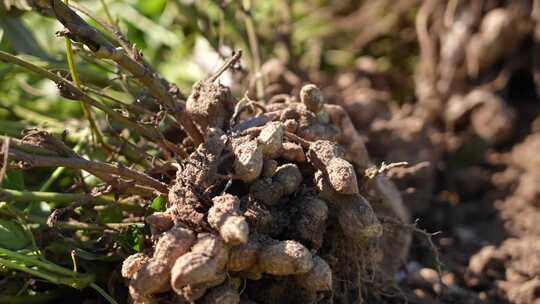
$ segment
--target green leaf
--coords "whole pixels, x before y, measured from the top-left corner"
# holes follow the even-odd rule
[[[131,248],[137,252],[142,252],[142,251],[144,247],[144,235],[141,228],[135,227],[137,226],[132,226],[132,231],[130,236],[131,244]]]
[[[47,202],[39,201],[33,201],[35,202],[31,202],[25,207],[24,212],[29,215],[41,217],[48,217],[51,213],[52,211],[50,206]]]
[[[156,196],[158,197],[154,198],[152,202],[148,205],[147,210],[147,215],[149,215],[155,212],[160,212],[165,210],[166,208],[166,204],[167,202],[165,197],[163,196]]]
[[[99,255],[89,251],[79,248],[75,248],[74,250],[77,256],[84,260],[93,261],[116,262],[119,261],[123,260],[118,256],[114,255]]]
[[[103,209],[98,212],[98,218],[101,223],[117,223],[122,221],[123,217],[122,210],[119,206],[113,204],[109,204],[111,205],[108,205]]]
[[[142,32],[152,34],[145,36],[146,44],[157,47],[161,44],[171,47],[177,47],[181,41],[180,33],[176,33],[172,31],[151,19],[143,15],[133,7],[126,5],[118,13],[122,19],[126,21],[135,28]]]
[[[1,184],[2,187],[8,189],[20,190],[24,190],[25,187],[24,182],[24,172],[22,171],[8,171]]]
[[[143,229],[134,225],[129,227],[127,231],[123,233],[114,235],[113,239],[129,251],[141,252],[144,248],[144,242],[145,238]]]
[[[31,8],[26,0],[4,0],[3,3],[5,8],[8,10],[15,8],[22,10],[31,10]]]
[[[52,254],[59,256],[69,256],[72,250],[75,251],[77,258],[89,261],[95,261],[114,262],[122,259],[118,255],[98,254],[79,247],[72,239],[65,239],[59,240],[47,245],[46,250]]]
[[[21,225],[15,222],[3,219],[0,219],[0,247],[6,248],[12,250],[19,250],[24,248],[28,246],[31,242],[27,233]]]
[[[25,54],[40,58],[46,60],[50,59],[48,55],[41,47],[36,40],[34,36],[31,31],[27,28],[21,20],[15,17],[3,16],[0,20],[0,27],[4,29],[6,38],[14,49],[19,53]]]
[[[165,8],[165,6],[167,2],[166,0],[155,0],[151,1],[145,0],[139,0],[136,5],[137,9],[141,11],[144,15],[149,16],[156,16],[162,13]]]

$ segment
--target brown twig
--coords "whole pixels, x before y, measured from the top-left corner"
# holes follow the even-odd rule
[[[162,78],[151,67],[131,58],[123,48],[117,48],[101,33],[96,29],[89,25],[80,17],[60,0],[51,0],[51,4],[56,17],[69,31],[65,34],[72,39],[83,43],[92,51],[96,57],[100,58],[113,60],[120,66],[131,73],[142,84],[147,87],[151,94],[157,98],[165,106],[170,110],[178,122],[197,145],[203,142],[202,136],[185,111],[185,105],[180,98],[185,98],[177,89],[173,89],[172,85]]]
[[[295,142],[299,144],[304,148],[309,148],[312,142],[309,141],[304,139],[293,133],[286,131],[284,132],[284,136],[290,140]]]
[[[384,162],[380,165],[379,169],[375,166],[369,168],[365,170],[365,175],[368,179],[372,179],[379,175],[389,171],[394,168],[403,167],[409,166],[408,162],[400,162],[387,164]]]
[[[117,105],[121,107],[125,107],[129,112],[134,113],[141,115],[145,115],[152,116],[157,114],[153,112],[135,104],[129,104],[116,98],[102,92],[104,91],[96,89],[86,86],[82,86],[81,89],[86,92],[89,92],[96,95],[109,100],[113,102]]]
[[[67,92],[76,99],[89,104],[103,111],[114,120],[156,143],[161,146],[164,150],[177,151],[176,146],[168,140],[164,139],[162,134],[157,129],[143,126],[127,118],[94,99],[66,79],[59,75],[53,73],[11,54],[1,51],[0,52],[0,61],[9,62],[20,66],[36,73],[55,82],[57,85],[61,85],[63,91]]]
[[[209,82],[213,82],[217,80],[224,72],[235,64],[240,59],[242,55],[242,52],[243,51],[239,50],[235,52],[234,51],[231,57],[225,61],[223,65],[212,75],[206,80]]]
[[[0,169],[0,185],[1,185],[5,176],[7,170],[8,164],[8,156],[10,144],[10,138],[8,137],[3,137],[3,142],[0,151],[4,156]]]
[[[240,11],[242,14],[244,20],[244,24],[248,39],[248,44],[250,48],[253,65],[253,70],[255,74],[256,91],[256,95],[258,99],[263,100],[265,92],[264,91],[264,81],[261,70],[262,64],[261,56],[257,34],[255,30],[255,24],[253,18],[251,14],[251,7],[252,5],[251,0],[246,1],[240,1]]]
[[[147,186],[167,195],[169,186],[145,174],[125,167],[121,165],[115,165],[94,161],[90,161],[80,157],[72,157],[50,156],[31,154],[15,149],[9,149],[9,157],[12,159],[25,162],[36,167],[65,167],[84,170],[99,177],[104,177],[109,182],[116,179],[115,177],[120,177],[128,180],[132,180],[143,186]]]
[[[0,136],[3,140],[9,139],[10,143],[10,147],[17,149],[21,151],[33,154],[39,155],[54,156],[58,154],[45,148],[30,144],[26,143],[23,141],[19,139],[14,138],[5,136]]]

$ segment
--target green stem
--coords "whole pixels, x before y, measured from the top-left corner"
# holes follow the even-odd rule
[[[95,278],[91,275],[85,274],[79,274],[70,270],[49,262],[48,261],[44,261],[8,250],[0,247],[0,254],[4,255],[26,264],[43,268],[44,270],[32,268],[4,258],[0,257],[0,264],[6,267],[28,273],[37,277],[39,277],[56,284],[61,284],[80,289],[90,286],[103,296],[110,304],[118,304],[111,296],[106,293],[103,289],[93,282]]]
[[[101,132],[98,128],[96,123],[93,117],[90,106],[86,102],[81,101],[82,106],[84,114],[90,125],[91,132],[93,141],[95,139],[96,143],[98,143],[103,146],[106,150],[110,151],[109,147],[104,143],[103,138]],[[79,89],[81,89],[81,82],[77,72],[76,66],[74,62],[74,59],[72,43],[69,37],[65,37],[66,47],[66,51],[68,67],[75,86]],[[66,4],[68,4],[68,0],[65,0]]]
[[[145,224],[141,222],[115,223],[97,224],[93,224],[75,221],[75,220],[57,222],[57,227],[61,229],[76,230],[99,231],[103,231],[108,229],[115,230],[121,230],[133,227],[143,228]],[[14,218],[20,218],[33,223],[41,225],[46,225],[49,223],[47,218],[31,215],[27,215],[15,214],[6,210],[0,209],[0,214],[6,216]]]
[[[68,289],[66,288],[59,288],[55,290],[48,290],[44,292],[32,294],[10,295],[0,295],[0,303],[19,304],[34,304],[49,303],[53,303],[60,298],[65,295]]]
[[[104,0],[100,0],[101,3],[107,17],[108,21],[112,27],[113,26],[116,25],[114,21],[106,3]]]
[[[63,276],[57,273],[49,273],[45,271],[25,266],[7,259],[1,258],[0,256],[0,264],[6,267],[28,273],[35,276],[46,280],[51,282],[55,284],[60,284],[69,286],[78,289],[85,288],[93,282],[93,276],[89,275],[78,275],[69,270],[64,269],[71,274],[67,277]],[[30,263],[33,264],[40,261],[36,259],[31,259]],[[60,268],[62,268],[51,263],[47,266],[53,265]],[[26,261],[30,260],[27,256]]]
[[[43,184],[40,188],[39,191],[43,192],[44,191],[48,190],[48,189],[60,176],[65,170],[67,168],[63,167],[57,167],[49,177]]]
[[[29,287],[32,280],[29,280],[27,279],[22,287],[16,294],[18,296],[22,295],[28,288]]]
[[[70,221],[58,222],[58,227],[61,229],[76,230],[97,231],[101,231],[109,229],[112,230],[121,230],[126,229],[133,226],[140,228],[144,227],[145,223],[108,223],[99,225],[97,224],[93,224],[76,221],[72,220]],[[39,224],[46,225],[47,223],[47,219],[39,217],[33,216],[28,216],[28,219],[34,222]]]
[[[105,196],[101,197],[92,197],[87,194],[83,193],[60,193],[52,192],[30,191],[21,191],[10,189],[0,189],[0,195],[6,195],[11,199],[17,202],[24,203],[28,203],[38,201],[54,202],[60,206],[65,206],[75,201],[88,200],[104,205],[114,203],[114,199],[110,197]]]
[[[66,51],[68,67],[74,84],[79,88],[81,87],[81,82],[77,73],[76,68],[74,62],[74,57],[72,48],[72,44],[71,40],[67,37],[65,37],[66,47]]]
[[[61,174],[65,171],[66,167],[57,167],[49,177],[45,183],[40,187],[39,191],[42,192],[46,191],[58,178]],[[79,152],[82,148],[84,144],[84,143],[83,139],[74,147],[73,151],[76,153],[80,153]]]
[[[0,120],[0,134],[5,135],[12,137],[16,137],[20,135],[23,130],[29,126],[19,121]],[[0,139],[2,139],[2,136],[0,136]]]
[[[13,113],[19,117],[24,119],[24,120],[38,124],[44,124],[50,127],[59,128],[65,128],[66,127],[65,123],[59,121],[55,119],[45,115],[36,112],[19,105],[15,104],[8,104]]]
[[[80,96],[80,100],[103,111],[114,120],[137,132],[146,137],[159,142],[160,136],[158,131],[154,129],[148,129],[124,117],[120,114],[90,97],[77,87],[71,82],[60,76],[50,72],[47,70],[8,53],[0,51],[0,61],[2,61],[15,64],[53,81],[57,83],[65,85],[67,89]]]
[[[24,229],[30,239],[32,246],[33,251],[38,255],[38,259],[43,257],[42,253],[37,244],[36,240],[32,231],[26,220],[12,209],[11,212],[16,215],[16,217],[19,222]]]
[[[102,205],[115,204],[127,211],[134,211],[138,212],[143,211],[143,207],[135,204],[119,201],[121,202],[116,202],[114,198],[110,196],[106,196],[94,197],[84,193],[61,193],[51,192],[29,191],[22,191],[10,189],[0,189],[0,197],[4,195],[8,198],[19,203],[28,203],[38,201],[44,201],[57,204],[54,207],[64,207],[75,201],[88,200],[97,205]]]
[[[70,276],[71,277],[76,276],[76,274],[70,270],[47,261],[43,261],[37,258],[15,252],[5,248],[0,248],[0,255],[4,255],[28,265],[31,265],[43,268],[44,269],[53,273]]]
[[[58,276],[47,274],[44,272],[21,265],[17,263],[0,257],[0,265],[13,269],[28,273],[54,283],[57,284],[61,284]]]
[[[0,134],[9,136],[14,137],[20,137],[22,133],[25,129],[30,129],[34,127],[40,127],[40,129],[45,130],[51,134],[60,135],[64,133],[67,129],[67,135],[66,140],[72,142],[77,142],[84,136],[86,136],[86,129],[80,130],[75,129],[70,126],[65,124],[61,127],[57,126],[52,126],[46,122],[40,121],[42,122],[31,121],[24,118],[20,119],[17,117],[18,121],[10,120],[0,120]]]
[[[118,304],[115,300],[115,299],[111,297],[108,293],[95,283],[91,283],[90,286],[104,297],[109,303],[114,304]]]

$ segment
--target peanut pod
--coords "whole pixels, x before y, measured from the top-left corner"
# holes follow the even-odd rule
[[[305,196],[297,200],[294,205],[298,210],[298,212],[294,222],[294,238],[309,246],[313,249],[319,249],[322,245],[324,234],[326,227],[326,223],[328,216],[328,207],[325,201],[317,197]]]
[[[240,295],[238,291],[230,284],[226,284],[210,289],[206,294],[200,301],[201,304],[240,304]]]
[[[308,290],[315,291],[321,291],[332,290],[332,270],[328,264],[322,258],[318,256],[313,256],[313,266],[311,270],[307,273],[295,276],[296,281],[299,286]]]
[[[275,157],[280,151],[282,147],[283,142],[284,128],[282,122],[270,122],[262,129],[257,139],[261,147],[263,154],[269,157]]]
[[[285,241],[274,241],[267,245],[261,247],[258,254],[258,267],[262,272],[274,275],[289,275],[305,273],[309,271],[313,266],[313,261],[312,256],[309,250],[301,244],[292,240],[287,240]]]
[[[305,105],[306,109],[316,114],[322,110],[324,103],[324,98],[320,90],[316,85],[312,84],[307,84],[309,85],[304,85],[301,89],[300,94],[300,98],[301,102]]]
[[[147,295],[166,291],[170,289],[169,283],[171,269],[176,259],[186,253],[194,242],[195,238],[193,231],[177,226],[164,233],[156,244],[154,254],[150,261],[140,268],[133,277],[131,284],[138,294],[143,295]]]
[[[229,194],[226,194],[212,198],[214,205],[209,209],[207,220],[211,227],[218,231],[225,242],[232,245],[244,244],[248,242],[249,227],[244,217],[240,215],[240,202],[237,197]]]
[[[311,164],[325,174],[333,188],[338,192],[342,194],[355,194],[359,193],[359,189],[354,166],[343,158],[345,154],[339,146],[332,142],[324,140],[319,140],[312,143],[309,148],[308,155],[308,159]]]
[[[252,141],[243,142],[236,146],[233,150],[235,156],[235,160],[233,165],[235,172],[236,178],[248,183],[253,181],[257,179],[262,171],[263,163],[263,157],[262,148],[256,141],[252,140]]]
[[[165,212],[155,212],[145,218],[145,221],[150,227],[152,235],[154,235],[162,233],[170,229],[174,224],[173,220],[173,216],[169,213]]]
[[[131,255],[124,260],[122,264],[121,275],[126,279],[130,279],[145,265],[150,261],[150,257],[149,257],[145,254],[141,253],[137,253],[132,255]]]
[[[276,205],[284,195],[289,195],[295,192],[302,182],[302,176],[300,171],[295,164],[286,164],[277,168],[272,178],[259,179],[250,186],[250,196],[257,201],[259,201],[268,206]]]
[[[205,293],[199,290],[221,284],[226,278],[225,268],[228,261],[228,249],[220,238],[212,234],[206,233],[201,233],[190,251],[177,259],[172,268],[170,284],[176,293],[192,300],[199,298]]]
[[[383,232],[382,226],[377,217],[370,204],[364,197],[359,194],[347,195],[343,195],[336,192],[325,178],[323,172],[317,172],[315,175],[316,184],[319,191],[319,195],[337,209],[338,217],[338,221],[346,237],[354,241],[363,241],[367,238],[373,238],[380,237]]]

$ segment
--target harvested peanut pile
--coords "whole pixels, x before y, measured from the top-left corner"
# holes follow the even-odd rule
[[[124,261],[122,274],[128,281],[132,303],[153,303],[174,301],[180,303],[359,303],[365,294],[375,295],[391,285],[394,274],[406,258],[410,240],[409,230],[384,227],[382,218],[393,218],[395,222],[409,222],[408,214],[394,185],[381,175],[365,175],[365,170],[371,166],[365,146],[346,112],[339,106],[325,104],[322,94],[316,85],[306,85],[301,90],[298,103],[293,96],[286,98],[287,102],[262,105],[260,113],[248,115],[241,103],[236,103],[228,88],[208,80],[196,84],[187,104],[188,113],[205,139],[180,166],[175,182],[170,186],[168,210],[147,217],[146,221],[151,228],[154,242],[153,251],[131,256]]]

